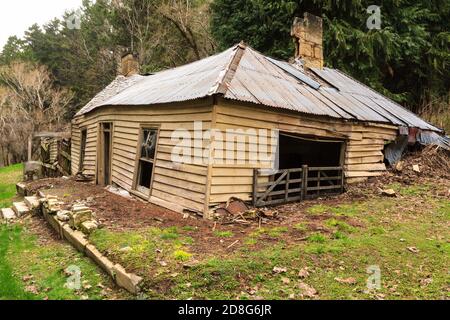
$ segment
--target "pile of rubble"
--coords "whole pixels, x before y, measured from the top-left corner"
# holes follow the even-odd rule
[[[78,230],[82,232],[87,235],[91,234],[95,230],[99,227],[99,223],[95,219],[95,213],[90,209],[83,204],[74,204],[70,210],[63,210],[62,207],[64,203],[59,201],[56,196],[47,195],[43,200],[42,203],[44,213],[55,216],[57,220],[63,223],[67,223],[74,230]]]
[[[272,208],[252,208],[247,205],[244,201],[238,198],[232,197],[225,203],[220,205],[214,209],[214,218],[222,224],[250,224],[257,221],[260,225],[266,223],[270,220],[280,220],[282,219],[277,210],[275,210]]]
[[[401,161],[397,162],[392,171],[395,175],[400,175],[405,179],[409,179],[414,181],[421,177],[439,177],[447,179],[450,179],[450,152],[438,146],[429,145],[420,150],[406,154]]]

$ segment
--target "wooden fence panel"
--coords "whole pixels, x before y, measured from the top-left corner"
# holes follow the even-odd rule
[[[269,182],[258,183],[259,179],[263,175],[259,169],[254,169],[253,180],[253,205],[256,207],[285,203],[319,196],[325,192],[328,194],[333,193],[342,193],[344,189],[344,180],[343,167],[309,167],[303,164],[302,168],[297,168],[278,170],[269,175]]]

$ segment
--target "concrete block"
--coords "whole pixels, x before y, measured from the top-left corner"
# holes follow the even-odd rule
[[[63,233],[62,224],[57,220],[56,216],[48,214],[44,209],[43,217],[44,215],[44,218],[49,224],[58,234],[62,239],[64,237]]]
[[[16,184],[16,186],[17,194],[22,196],[26,196],[26,184],[22,182],[20,182]]]
[[[70,243],[79,251],[84,253],[85,251],[86,246],[89,244],[85,237],[85,236],[82,232],[74,230],[71,229],[68,225],[64,225],[62,229],[64,238]]]
[[[98,228],[98,226],[97,222],[90,220],[91,221],[86,221],[82,223],[81,222],[80,229],[84,234],[88,235],[90,234]]]
[[[8,220],[12,220],[16,218],[16,215],[13,209],[9,208],[2,208],[0,212],[0,219]]]
[[[88,209],[88,210],[79,211],[73,212],[69,215],[69,225],[74,229],[80,229],[82,223],[92,220],[92,211]]]
[[[142,281],[142,278],[136,275],[131,273],[127,273],[125,269],[119,264],[115,264],[113,269],[115,274],[115,278],[117,285],[125,289],[131,293],[134,294],[138,294],[140,290],[139,286]]]
[[[12,208],[18,217],[21,217],[29,213],[30,213],[30,209],[26,204],[25,202],[13,202],[13,204]]]
[[[35,196],[28,196],[30,197],[25,197],[24,200],[25,204],[31,209],[33,209],[39,206],[39,198]]]
[[[114,279],[115,278],[114,267],[114,263],[112,262],[98,251],[94,245],[88,244],[86,247],[85,251],[86,255],[90,258],[98,265],[109,275]]]

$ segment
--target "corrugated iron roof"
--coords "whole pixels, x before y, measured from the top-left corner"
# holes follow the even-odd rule
[[[87,113],[92,110],[100,106],[108,99],[114,96],[125,89],[136,83],[144,78],[144,76],[138,75],[133,75],[129,77],[126,77],[122,75],[119,75],[106,87],[91,100],[81,109],[78,112],[75,116],[81,115]]]
[[[100,106],[113,105],[146,105],[184,101],[220,94],[226,99],[242,101],[278,108],[287,109],[304,113],[358,121],[386,123],[401,126],[415,127],[428,130],[441,131],[416,115],[375,91],[337,70],[326,68],[303,71],[294,65],[267,57],[249,47],[239,44],[223,52],[192,63],[131,81],[111,95],[107,94],[94,99],[76,115],[86,113]]]

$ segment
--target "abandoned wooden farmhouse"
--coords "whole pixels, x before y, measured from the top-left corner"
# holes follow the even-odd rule
[[[383,153],[385,146],[401,135],[411,135],[420,132],[442,132],[440,130],[394,102],[341,72],[323,66],[322,39],[322,20],[306,13],[304,18],[294,21],[292,35],[296,42],[296,59],[294,64],[270,58],[241,43],[223,52],[190,64],[144,76],[138,74],[138,66],[132,53],[122,59],[122,74],[78,112],[72,122],[72,174],[80,173],[91,176],[101,185],[115,184],[148,201],[181,212],[185,210],[198,212],[209,218],[212,208],[234,197],[260,205],[296,200],[321,192],[342,190],[344,183],[351,183],[379,175],[386,169]],[[267,156],[253,161],[249,155],[253,150],[258,156],[262,148]],[[226,137],[227,132],[234,132],[233,142]],[[213,161],[219,157],[224,161]]]

